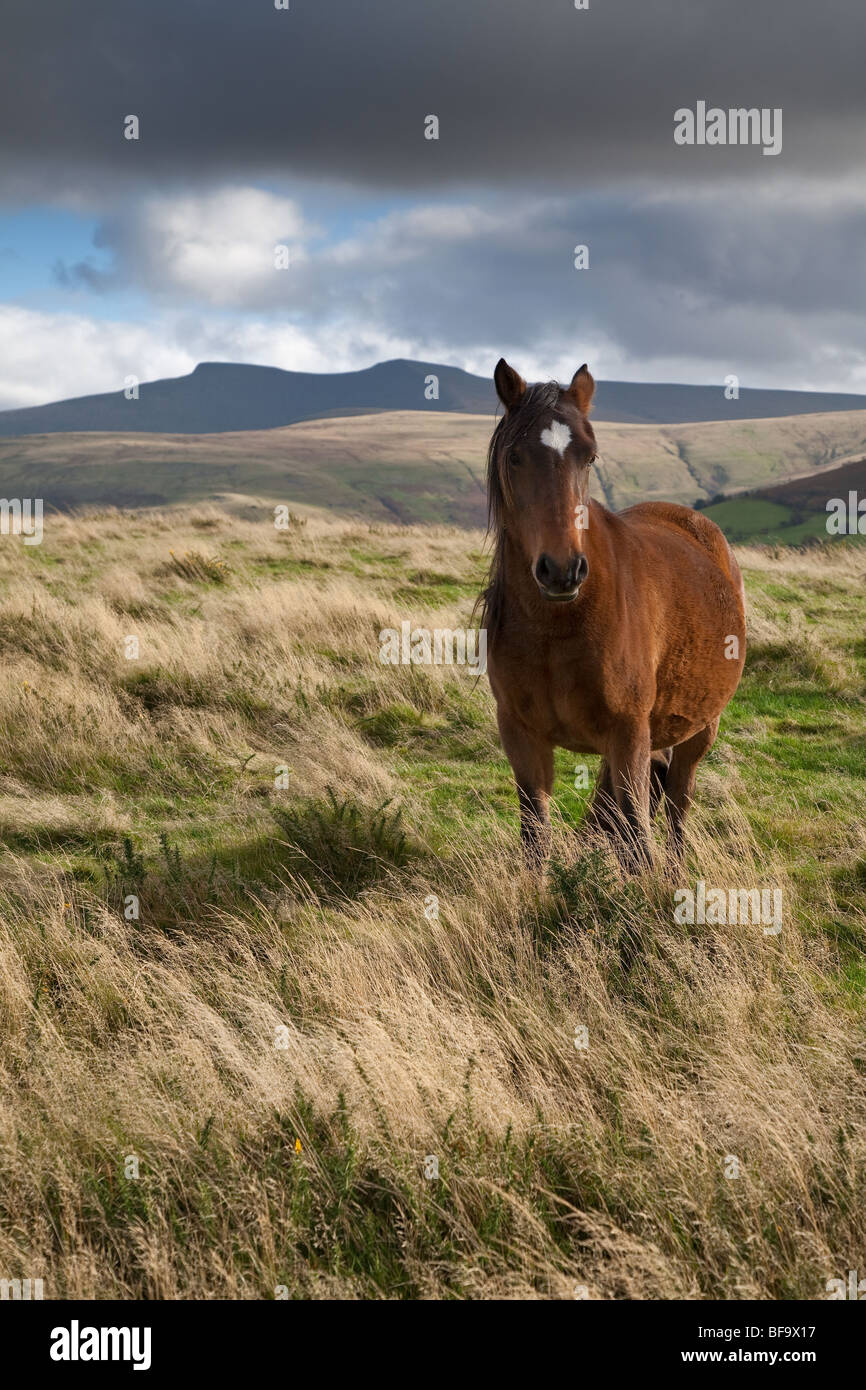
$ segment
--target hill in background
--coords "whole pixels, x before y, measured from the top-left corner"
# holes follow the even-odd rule
[[[729,498],[723,498],[703,509],[725,532],[731,540],[771,542],[800,545],[811,539],[827,541],[828,501],[842,498],[846,503],[850,492],[866,498],[866,458],[859,458],[840,467],[796,478],[776,486],[757,489]]]
[[[452,366],[398,359],[360,371],[332,374],[293,372],[266,366],[215,362],[199,364],[190,375],[141,384],[138,400],[127,400],[121,390],[0,413],[0,436],[78,431],[141,432],[198,434],[271,429],[310,419],[383,410],[494,415],[498,407],[491,378],[479,377]],[[866,409],[866,396],[812,392],[742,389],[737,400],[726,400],[721,386],[610,382],[598,384],[594,419],[622,423],[683,423],[713,420],[729,421]],[[439,379],[439,399],[426,400],[425,381],[432,374]]]
[[[0,497],[41,497],[47,507],[64,510],[84,506],[150,507],[211,501],[228,510],[249,514],[282,502],[299,510],[402,523],[442,522],[464,526],[485,524],[485,457],[493,422],[492,415],[406,411],[319,420],[276,429],[204,435],[91,432],[0,439]],[[729,491],[769,486],[866,456],[866,410],[775,419],[667,425],[598,424],[600,458],[593,471],[592,493],[616,510],[643,499],[667,499],[689,504]]]

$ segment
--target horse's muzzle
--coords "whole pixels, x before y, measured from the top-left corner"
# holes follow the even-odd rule
[[[588,572],[588,564],[585,554],[574,554],[564,566],[558,564],[547,553],[542,553],[534,567],[534,577],[543,597],[552,602],[569,602],[576,598]]]

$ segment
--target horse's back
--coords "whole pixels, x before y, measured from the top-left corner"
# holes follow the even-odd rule
[[[674,527],[704,549],[728,577],[744,604],[744,587],[739,567],[726,538],[717,524],[700,512],[688,507],[669,502],[643,502],[635,505],[619,514],[622,519],[630,519],[656,526]]]

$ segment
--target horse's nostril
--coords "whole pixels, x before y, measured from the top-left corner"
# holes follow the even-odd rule
[[[556,576],[556,567],[550,556],[543,552],[536,563],[535,574],[537,582],[544,587],[550,587],[553,583]]]
[[[565,589],[572,590],[579,588],[589,568],[584,554],[578,554],[571,558],[562,577],[562,584]]]

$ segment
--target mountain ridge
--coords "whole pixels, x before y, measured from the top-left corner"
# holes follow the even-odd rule
[[[103,432],[178,434],[214,434],[266,429],[335,416],[411,410],[435,414],[443,412],[493,416],[499,407],[491,380],[448,365],[397,358],[356,371],[339,373],[294,372],[260,364],[202,361],[189,374],[140,384],[138,400],[127,400],[122,390],[71,398],[41,405],[0,411],[0,437],[58,433]],[[592,418],[603,423],[682,424],[724,420],[768,419],[807,414],[866,409],[866,395],[742,388],[737,400],[726,400],[721,386],[599,381]],[[438,398],[426,400],[427,379],[432,375],[438,379]]]

